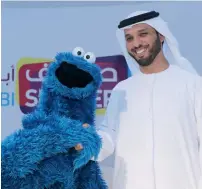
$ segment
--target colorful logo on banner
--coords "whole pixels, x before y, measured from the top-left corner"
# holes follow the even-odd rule
[[[30,113],[36,106],[38,102],[39,93],[41,88],[41,84],[46,73],[48,65],[51,61],[51,59],[41,59],[27,58],[23,58],[18,61],[17,67],[17,72],[16,93],[17,101],[20,107],[20,110],[25,114]],[[95,62],[101,67],[103,78],[103,83],[99,89],[97,99],[97,114],[104,114],[106,106],[107,106],[109,97],[110,97],[112,89],[114,88],[117,83],[127,78],[128,76],[128,72],[127,65],[125,59],[122,55],[114,55],[116,56],[98,57]]]

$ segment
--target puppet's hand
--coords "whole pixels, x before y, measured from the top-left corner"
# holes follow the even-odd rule
[[[84,130],[86,131],[85,136],[84,134],[82,142],[77,144],[75,147],[75,148],[78,152],[78,155],[74,162],[74,170],[80,167],[85,164],[94,157],[95,157],[96,160],[97,158],[101,148],[101,139],[97,133],[95,127],[90,125],[86,123],[82,125]]]
[[[83,147],[81,143],[80,143],[75,146],[75,150],[79,151],[83,149]],[[88,123],[84,123],[83,126],[84,128],[88,128],[89,126],[89,124]]]

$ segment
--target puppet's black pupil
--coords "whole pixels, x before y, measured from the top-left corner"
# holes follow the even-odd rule
[[[87,55],[86,58],[89,59],[90,57],[90,55]]]
[[[78,51],[77,54],[80,55],[81,55],[81,51]]]

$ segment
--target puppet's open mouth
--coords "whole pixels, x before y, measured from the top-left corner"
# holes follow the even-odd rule
[[[69,88],[77,87],[78,88],[82,88],[86,87],[86,85],[93,81],[93,77],[88,73],[80,69],[76,66],[68,63],[69,62],[62,62],[60,66],[56,71],[56,76],[61,83]]]

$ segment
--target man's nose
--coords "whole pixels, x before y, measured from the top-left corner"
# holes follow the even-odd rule
[[[136,36],[138,37],[134,37],[133,44],[134,49],[135,48],[139,48],[141,46],[142,42],[140,38],[141,37]]]

